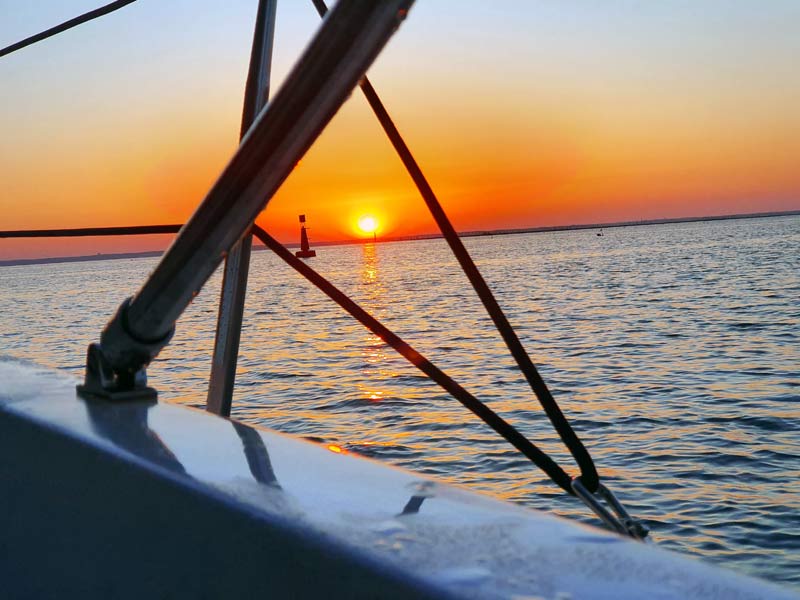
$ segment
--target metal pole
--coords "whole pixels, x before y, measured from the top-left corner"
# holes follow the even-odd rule
[[[147,393],[145,367],[170,340],[176,321],[230,250],[243,236],[303,155],[347,98],[379,52],[405,17],[414,0],[340,0],[328,16],[275,97],[254,122],[235,154],[203,201],[176,238],[142,288],[131,300],[125,302],[102,332],[100,344],[91,345],[87,357],[86,382],[79,389],[80,393],[125,398],[138,390]]]
[[[224,416],[230,416],[246,292],[252,243],[252,234],[248,233],[226,256],[207,400],[207,411]],[[259,2],[244,101],[240,137],[244,136],[258,114],[268,102],[277,0],[260,0]]]

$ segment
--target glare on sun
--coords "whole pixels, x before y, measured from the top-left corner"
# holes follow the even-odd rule
[[[375,232],[378,226],[377,220],[371,216],[362,216],[358,221],[358,226],[363,232],[367,233],[371,233]]]

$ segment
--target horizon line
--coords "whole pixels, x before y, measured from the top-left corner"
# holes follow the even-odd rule
[[[800,208],[795,210],[684,217],[680,217],[585,224],[578,224],[487,230],[472,230],[458,233],[459,237],[473,237],[553,232],[605,228],[614,228],[668,224],[726,220],[789,216],[800,215]],[[76,262],[138,258],[147,258],[164,255],[165,250],[150,250],[139,252],[68,256],[0,260],[0,267]],[[391,236],[375,240],[371,238],[316,242],[314,246],[338,246],[375,243],[387,243],[407,241],[421,241],[435,239],[442,239],[444,235],[440,232],[436,233],[404,236]],[[264,245],[253,245],[253,251],[268,250]],[[300,247],[298,243],[283,243],[286,248]]]

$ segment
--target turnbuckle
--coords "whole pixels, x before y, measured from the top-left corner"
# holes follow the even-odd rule
[[[650,531],[642,522],[630,516],[626,510],[611,491],[603,483],[598,483],[597,491],[593,493],[589,491],[578,476],[572,479],[571,486],[577,497],[581,499],[609,528],[621,535],[628,536],[637,540],[644,541]],[[605,508],[604,501],[611,509]]]

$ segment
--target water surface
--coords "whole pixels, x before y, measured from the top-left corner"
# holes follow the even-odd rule
[[[562,407],[594,457],[601,475],[634,515],[645,518],[659,544],[774,581],[800,586],[800,325],[800,217],[782,217],[605,229],[603,237],[591,230],[469,238],[466,243]],[[584,505],[566,496],[538,470],[457,403],[268,252],[256,252],[253,261],[234,408],[236,418],[326,442],[527,505],[594,522]],[[570,469],[575,470],[443,241],[432,240],[359,246],[324,247],[310,263]],[[0,352],[81,374],[85,348],[125,296],[131,294],[155,264],[155,258],[0,268]],[[204,401],[219,291],[217,275],[186,312],[172,343],[148,372],[164,398],[200,406]]]

